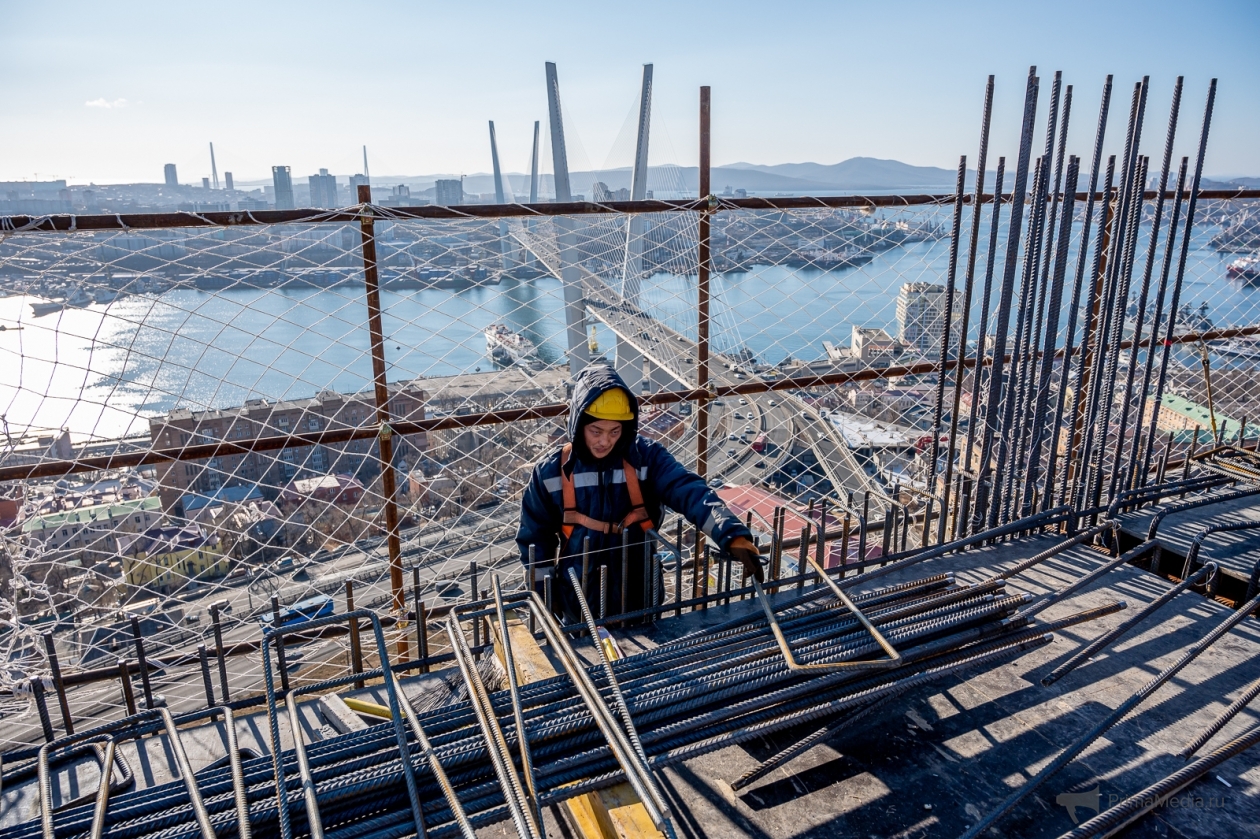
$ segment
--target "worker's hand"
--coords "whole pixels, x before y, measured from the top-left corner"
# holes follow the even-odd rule
[[[742,564],[746,574],[753,577],[759,582],[764,582],[764,572],[760,560],[760,554],[755,544],[749,539],[745,537],[737,537],[731,541],[727,551]]]

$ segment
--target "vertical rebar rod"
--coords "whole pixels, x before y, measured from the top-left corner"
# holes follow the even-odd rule
[[[1074,86],[1068,85],[1063,93],[1061,117],[1059,121],[1057,148],[1055,152],[1053,180],[1049,192],[1051,202],[1047,214],[1048,225],[1042,236],[1042,249],[1044,256],[1042,263],[1042,294],[1039,301],[1032,347],[1034,352],[1042,343],[1042,331],[1047,321],[1047,310],[1053,305],[1061,305],[1062,295],[1061,278],[1058,300],[1052,304],[1049,298],[1052,294],[1054,281],[1052,271],[1067,260],[1066,250],[1059,258],[1057,247],[1051,247],[1055,241],[1065,166],[1071,161],[1066,152],[1066,143],[1070,125]],[[1030,385],[1028,391],[1032,415],[1030,422],[1044,424],[1047,418],[1043,415],[1049,406],[1039,401],[1040,394],[1050,395],[1050,382],[1047,377],[1053,375],[1053,363],[1048,368],[1043,365],[1038,368],[1036,379]],[[1037,485],[1025,483],[1023,509],[1029,509],[1037,503],[1032,498],[1039,493]],[[1044,343],[1053,351],[1058,342],[1057,325],[1060,313],[1056,310],[1053,315],[1056,326],[1054,338]],[[1041,464],[1041,446],[1027,447],[1036,454],[1039,475]],[[1051,484],[1047,482],[1047,492],[1038,496],[1043,499],[1051,497]],[[1072,220],[1071,213],[1062,216],[1070,231]],[[1074,188],[1062,192],[1062,199],[1066,200],[1068,192],[1075,192]],[[1062,74],[1056,71],[1056,89]],[[1063,277],[1067,266],[1063,263]]]
[[[620,593],[620,613],[625,614],[628,610],[628,603],[627,598],[629,575],[629,531],[626,529],[622,529]],[[646,587],[644,590],[646,596]]]
[[[682,606],[684,585],[683,564],[683,558],[682,554],[684,529],[682,516],[680,515],[677,521],[676,538],[675,545],[677,549],[675,560],[675,616],[680,616],[682,612]]]
[[[932,434],[926,484],[929,492],[935,492],[945,398],[947,373],[953,333],[953,318],[962,217],[964,212],[965,183],[967,170],[966,155],[961,155],[959,161],[957,173],[945,291],[944,320],[940,351],[940,368],[937,379],[932,422]],[[945,509],[948,505],[950,477],[952,473],[953,443],[952,438],[947,453],[947,465],[944,472],[944,497],[937,535],[938,543],[944,540]],[[960,364],[954,368],[955,392],[963,371]],[[956,357],[960,362],[964,355],[960,353]]]
[[[599,619],[603,621],[607,613],[608,576],[606,564],[601,563],[598,574],[599,594]],[[598,639],[594,639],[594,643],[598,643]],[[623,589],[625,581],[623,577]]]
[[[129,716],[137,714],[137,709],[133,687],[130,678],[128,665],[125,659],[120,658],[117,662],[117,667],[123,695],[124,703]],[[42,684],[40,688],[42,692]]]
[[[1186,215],[1176,277],[1168,313],[1168,320],[1156,389],[1153,399],[1155,416],[1151,423],[1154,430],[1166,383],[1167,372],[1172,350],[1172,338],[1175,334],[1176,319],[1184,277],[1201,179],[1205,152],[1209,134],[1215,96],[1217,80],[1211,79],[1203,119],[1193,178],[1186,207]],[[1178,200],[1182,193],[1179,185]],[[1170,230],[1170,247],[1173,234]]]
[[[204,643],[198,645],[197,650],[205,695],[207,708],[213,707],[217,704],[215,698],[206,645]]]
[[[1020,143],[1013,186],[1003,275],[996,318],[993,363],[989,373],[989,395],[987,399],[980,458],[976,511],[979,527],[982,531],[984,522],[996,519],[997,505],[991,501],[992,483],[998,479],[990,463],[999,421],[999,411],[1003,400],[1006,345],[1014,293],[1015,276],[1018,265],[1020,231],[1023,224],[1023,209],[1026,198],[1027,180],[1038,93],[1038,78],[1035,65],[1028,73]]]
[[[699,118],[699,199],[701,203],[698,226],[697,323],[697,365],[696,380],[697,388],[703,391],[709,387],[710,318],[710,213],[715,207],[710,204],[711,187],[710,179],[711,143],[711,88],[703,85],[700,89]],[[697,402],[697,443],[696,472],[702,477],[707,477],[709,437],[709,399],[703,395]]]
[[[348,621],[348,630],[350,650],[351,668],[352,673],[363,673],[363,665],[360,630],[357,618],[352,616]],[[345,580],[346,613],[352,614],[355,612],[353,580]],[[363,688],[364,682],[360,680],[353,683],[358,690]],[[277,650],[283,650],[283,639],[277,641]]]
[[[1088,301],[1088,313],[1082,328],[1081,354],[1071,408],[1067,413],[1071,424],[1064,473],[1064,503],[1070,502],[1080,507],[1079,487],[1083,485],[1082,474],[1086,468],[1082,450],[1093,433],[1092,426],[1086,423],[1093,383],[1094,363],[1097,354],[1101,324],[1103,291],[1107,257],[1115,218],[1114,177],[1115,155],[1108,157],[1104,186],[1104,194],[1090,275],[1090,291]]]
[[[1062,72],[1056,70],[1052,82],[1040,181],[1040,195],[1034,194],[1034,222],[1026,257],[1031,263],[1032,272],[1027,301],[1025,331],[1017,364],[1020,372],[1015,414],[1017,444],[1014,448],[1014,457],[1010,465],[1013,473],[1026,458],[1028,446],[1027,431],[1038,369],[1034,358],[1039,346],[1046,302],[1051,249],[1046,245],[1053,240],[1053,228],[1058,198],[1058,185],[1063,163],[1061,151],[1056,163],[1055,142],[1061,104]],[[1023,504],[1023,486],[1013,478],[1007,500],[1014,511]],[[1065,140],[1066,126],[1061,138]]]
[[[1048,509],[1053,504],[1063,505],[1067,490],[1067,481],[1062,481],[1062,488],[1056,499],[1055,489],[1058,479],[1058,449],[1065,421],[1073,416],[1079,392],[1069,386],[1075,347],[1075,337],[1089,249],[1088,245],[1093,222],[1096,192],[1098,188],[1105,132],[1112,88],[1112,76],[1108,75],[1104,84],[1095,136],[1084,218],[1079,241],[1076,270],[1065,335],[1064,353],[1060,373],[1054,424],[1046,480],[1047,491],[1044,497],[1043,509]],[[1065,458],[1069,457],[1075,429],[1070,426],[1066,429],[1068,440],[1065,446]],[[1072,402],[1068,403],[1067,394],[1070,389],[1073,393]],[[1084,347],[1087,339],[1084,334],[1080,346]],[[1089,319],[1085,318],[1085,329],[1089,327]]]
[[[1138,162],[1133,187],[1136,194],[1131,199],[1132,204],[1129,235],[1126,243],[1117,297],[1116,338],[1109,363],[1109,388],[1112,395],[1104,407],[1109,421],[1116,400],[1120,355],[1128,309],[1144,202],[1144,188],[1148,172],[1149,158],[1143,155]],[[1129,437],[1126,432],[1129,410],[1128,400],[1122,397],[1122,401],[1109,481],[1110,486],[1108,497],[1114,497],[1122,484],[1125,443]],[[1132,434],[1135,445],[1140,435]],[[1105,459],[1106,452],[1101,452],[1100,459]]]
[[[1018,294],[1015,329],[1011,349],[1011,357],[999,425],[994,484],[998,491],[993,499],[992,507],[995,523],[1005,523],[1008,519],[1018,440],[1013,430],[1018,418],[1016,410],[1023,396],[1025,358],[1029,333],[1030,308],[1036,277],[1036,238],[1044,206],[1045,171],[1046,163],[1045,158],[1038,158],[1034,165],[1033,187],[1030,195],[1031,206],[1023,250],[1023,263]]]
[[[711,554],[711,546],[706,541],[703,551],[703,567],[700,571],[701,577],[701,585],[700,596],[703,601],[699,607],[702,611],[707,611],[708,606],[707,599],[709,592],[709,585]]]
[[[393,611],[400,614],[406,607],[401,554],[392,432],[389,426],[390,417],[386,363],[384,345],[377,255],[370,186],[362,183],[357,188],[357,201],[361,205],[360,218],[361,250],[364,272],[374,390],[376,421],[379,428],[378,441],[381,466],[381,476]],[[399,655],[406,657],[406,636],[399,636]]]
[[[699,596],[700,574],[700,566],[702,553],[704,542],[704,537],[702,531],[697,526],[695,533],[693,552],[693,570],[691,600],[696,600]],[[697,608],[693,606],[693,611]]]
[[[944,483],[948,486],[953,472],[957,448],[958,420],[968,355],[967,348],[970,329],[970,316],[973,303],[974,282],[982,213],[995,76],[990,75],[987,81],[982,116],[982,128],[973,195],[973,213],[959,329],[958,363],[955,369]],[[972,375],[973,383],[978,382],[983,361],[982,350],[979,349]],[[970,453],[962,461],[962,469],[970,471]],[[994,196],[994,205],[1000,205],[1000,194]],[[865,557],[860,557],[860,567],[864,569]],[[883,547],[887,553],[887,538]],[[869,523],[869,515],[862,520]],[[978,348],[984,343],[981,337]],[[987,299],[983,304],[987,309]]]
[[[1034,513],[1033,494],[1037,488],[1043,458],[1041,453],[1047,415],[1062,299],[1062,295],[1071,236],[1072,217],[1079,172],[1079,160],[1073,155],[1068,164],[1062,212],[1063,218],[1055,251],[1053,276],[1047,302],[1045,334],[1033,411],[1024,488],[1024,503],[1020,513],[1021,518]],[[1052,438],[1051,449],[1056,444]],[[1045,491],[1051,491],[1048,483]]]
[[[151,687],[143,638],[140,630],[138,616],[132,615],[130,619],[131,628],[133,635],[143,694],[146,709],[151,709],[155,707]]]
[[[47,705],[42,679],[38,676],[28,680],[41,726],[42,732],[46,742],[51,742],[55,739],[55,735]],[[125,676],[126,670],[125,661],[120,660],[120,669]],[[129,705],[129,713],[135,714],[134,699]]]
[[[1124,405],[1127,410],[1131,399],[1136,369],[1139,363],[1140,345],[1147,312],[1146,307],[1157,253],[1165,200],[1164,196],[1171,172],[1172,157],[1184,77],[1178,76],[1174,86],[1161,171],[1139,299],[1139,307],[1135,317],[1133,343],[1126,385]],[[1153,342],[1145,352],[1143,375],[1133,427],[1135,440],[1127,470],[1129,485],[1135,478],[1139,462],[1137,442],[1142,435],[1148,391],[1151,383],[1155,346]],[[1156,314],[1150,332],[1153,338],[1158,331],[1159,318],[1162,314],[1162,286],[1155,305]],[[1172,239],[1172,228],[1168,237]]]
[[[63,726],[67,736],[74,735],[73,722],[55,644],[54,634],[46,631],[43,635],[53,686],[57,696],[60,712],[63,722]]]
[[[212,604],[210,608],[216,659],[220,682],[220,690],[225,704],[230,702],[229,686],[225,651],[223,643],[220,611],[217,604]]]
[[[427,672],[427,664],[424,663],[427,658],[427,623],[420,582],[420,568],[417,564],[412,570],[412,581],[415,630],[417,658],[421,663],[421,672]],[[532,561],[528,570],[530,582],[527,589],[532,585],[534,567]],[[532,545],[529,548],[531,559],[536,547]]]
[[[1127,228],[1127,211],[1131,177],[1129,166],[1134,146],[1133,140],[1141,96],[1141,83],[1136,83],[1132,94],[1130,113],[1123,154],[1120,159],[1119,188],[1113,198],[1112,225],[1108,230],[1109,238],[1108,247],[1104,255],[1102,285],[1103,291],[1090,375],[1090,384],[1085,412],[1090,419],[1086,426],[1080,458],[1081,468],[1081,493],[1077,501],[1078,506],[1085,506],[1091,497],[1097,469],[1094,458],[1097,417],[1104,387],[1104,375],[1112,326],[1117,270]],[[1100,430],[1105,437],[1106,429]]]
[[[282,689],[287,693],[289,689],[288,671],[283,638],[276,641],[277,663],[281,679]],[[271,597],[272,617],[272,628],[278,631],[281,627],[281,615],[278,597],[274,593]]]
[[[980,303],[980,317],[977,329],[976,365],[973,372],[971,402],[965,447],[964,469],[974,475],[981,469],[979,464],[972,464],[975,447],[976,433],[979,427],[982,384],[986,379],[981,376],[986,370],[984,363],[987,341],[987,331],[999,233],[1006,158],[999,156],[995,178],[993,207],[991,217],[983,290]],[[995,389],[992,371],[987,370],[986,401],[993,397]],[[978,479],[973,490],[977,493],[981,492]],[[981,516],[976,521],[977,527],[984,521]],[[979,507],[977,502],[976,507],[979,516]],[[897,515],[894,509],[894,520]],[[970,533],[970,522],[967,527]]]
[[[796,574],[798,578],[797,587],[798,592],[803,590],[805,579],[805,570],[807,567],[807,559],[810,540],[812,520],[807,520],[801,532],[799,554],[796,571]]]
[[[1143,192],[1139,174],[1141,166],[1140,144],[1148,78],[1135,85],[1134,97],[1135,103],[1121,182],[1119,211],[1109,268],[1109,279],[1099,366],[1100,375],[1095,383],[1094,410],[1090,413],[1091,425],[1097,427],[1097,444],[1086,452],[1090,466],[1086,494],[1087,503],[1097,506],[1101,503],[1106,462],[1107,441],[1114,402],[1114,386],[1128,298],[1128,278],[1131,274],[1131,261],[1137,230],[1135,223],[1140,220],[1140,209]]]

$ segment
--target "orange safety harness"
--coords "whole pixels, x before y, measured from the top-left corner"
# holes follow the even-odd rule
[[[623,474],[632,506],[630,512],[619,522],[603,522],[584,515],[577,510],[575,487],[571,470],[567,469],[572,456],[573,447],[570,442],[562,448],[560,475],[562,486],[563,508],[562,531],[567,541],[572,535],[576,526],[580,525],[592,531],[607,534],[617,534],[637,523],[645,533],[655,528],[645,507],[637,473],[631,464],[623,458]]]

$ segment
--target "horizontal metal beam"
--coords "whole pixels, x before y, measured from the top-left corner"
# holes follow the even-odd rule
[[[331,445],[379,437],[381,430],[376,424],[309,434],[272,435],[236,442],[230,441],[71,459],[52,460],[32,465],[0,467],[0,482],[62,476],[70,474],[171,462],[180,462],[320,445]],[[959,366],[957,360],[867,369],[853,372],[798,376],[772,380],[753,380],[731,385],[714,385],[709,388],[660,392],[639,398],[641,403],[659,405],[708,399],[828,386],[949,371]],[[410,435],[428,432],[553,418],[568,415],[568,403],[552,403],[523,408],[456,415],[416,421],[394,421],[387,426],[393,434]],[[1192,344],[1198,342],[1260,335],[1260,325],[1184,334],[1171,339],[1172,344]],[[965,369],[976,367],[977,359],[968,357],[961,365]],[[1120,343],[1120,349],[1132,348],[1132,339]],[[1149,336],[1138,344],[1142,347],[1149,346],[1153,340]],[[984,358],[981,366],[991,366],[993,358]],[[1060,348],[1054,355],[1060,358],[1064,351]]]
[[[480,204],[455,206],[385,207],[370,205],[333,210],[313,209],[82,215],[65,214],[37,216],[25,215],[0,216],[0,232],[26,232],[37,233],[272,225],[281,224],[358,224],[367,209],[375,220],[461,220],[677,212],[760,210],[857,209],[867,208],[948,205],[957,200],[955,195],[916,194],[912,195],[874,195],[722,198],[711,209],[707,200],[670,200],[656,199],[635,201],[539,203],[531,204]],[[1260,199],[1260,189],[1200,190],[1199,200],[1235,200]],[[994,194],[983,194],[980,199],[983,204],[994,202]],[[1147,201],[1158,197],[1156,190],[1143,193]],[[1076,201],[1086,201],[1090,193],[1076,193]],[[973,204],[974,194],[963,197],[963,204]],[[1002,201],[1009,204],[1013,196],[1004,193]],[[1176,193],[1166,190],[1164,198],[1171,200]],[[1095,193],[1095,201],[1106,197],[1101,193]],[[1047,195],[1047,203],[1056,197]]]

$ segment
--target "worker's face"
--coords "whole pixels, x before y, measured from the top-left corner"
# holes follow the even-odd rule
[[[605,420],[595,420],[586,424],[583,429],[584,441],[588,449],[596,459],[602,459],[611,453],[616,445],[622,433],[622,425],[619,421]]]

